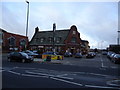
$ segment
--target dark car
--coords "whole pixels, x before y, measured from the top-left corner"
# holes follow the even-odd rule
[[[80,53],[76,53],[74,57],[77,58],[82,58],[82,54]]]
[[[32,62],[33,61],[33,57],[32,56],[28,56],[26,53],[22,52],[10,52],[12,53],[8,54],[8,61],[11,61],[9,62],[13,61],[24,62],[22,63],[27,62]]]
[[[35,58],[41,58],[41,55],[38,54],[29,50],[25,50],[27,51],[23,51],[23,52],[28,54],[29,56],[33,56]]]
[[[115,54],[111,60],[111,61],[115,63],[115,64],[120,63],[120,54]]]
[[[93,52],[88,52],[88,55],[87,53],[86,58],[93,58],[97,55]]]
[[[70,52],[65,52],[64,57],[72,57],[72,53]]]

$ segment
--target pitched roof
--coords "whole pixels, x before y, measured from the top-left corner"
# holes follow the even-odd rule
[[[51,37],[52,39],[53,35],[53,31],[40,31],[36,32],[30,42],[30,45],[47,45],[45,44],[50,45],[54,44],[52,43],[54,42],[49,42],[49,38]],[[70,31],[70,29],[65,29],[63,30],[56,30],[55,33],[55,38],[60,37],[61,37],[61,39],[59,43],[55,42],[55,44],[62,44],[60,45],[64,44],[64,41],[67,37]],[[44,41],[42,42],[40,42],[41,37],[42,38],[44,38]],[[39,39],[38,40],[36,43],[35,39]]]

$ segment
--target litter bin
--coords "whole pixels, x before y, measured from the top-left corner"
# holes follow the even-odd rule
[[[47,56],[46,59],[46,61],[51,61],[51,56]]]

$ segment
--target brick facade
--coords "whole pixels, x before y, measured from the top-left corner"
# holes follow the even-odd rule
[[[82,49],[82,41],[80,37],[80,33],[78,31],[76,26],[74,25],[69,28],[71,29],[59,30],[55,30],[55,42],[54,40],[55,44],[54,42],[55,47],[55,51],[61,53],[59,54],[63,54],[67,51],[66,50],[71,52],[72,53],[76,53],[77,51],[81,51]],[[33,37],[30,42],[29,47],[31,50],[35,50],[36,49],[41,51],[41,53],[48,51],[46,50],[51,50],[52,52],[53,46],[53,42],[51,42],[47,41],[51,38],[49,37],[53,37],[53,33],[52,29],[51,31],[39,31],[39,30],[38,26],[36,29],[35,27],[35,33]],[[61,39],[58,41],[57,38]],[[42,42],[41,40],[42,37]],[[88,43],[89,45],[89,42]]]
[[[19,51],[24,49],[27,48],[28,44],[28,37],[21,35],[10,33],[2,29],[0,29],[2,33],[2,51],[4,52],[8,52],[14,50],[18,50]]]

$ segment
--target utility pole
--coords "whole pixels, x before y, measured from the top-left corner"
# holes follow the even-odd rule
[[[28,30],[28,25],[29,13],[29,2],[27,1],[25,2],[28,4],[27,9],[27,16],[26,29],[26,36],[27,38]],[[26,39],[25,50],[27,49],[27,41]]]
[[[26,36],[27,38],[28,30],[28,25],[29,13],[29,2],[27,1],[25,2],[28,4],[27,11],[27,17],[26,30]]]
[[[56,28],[56,24],[54,22],[53,27],[53,52],[55,52],[55,34]]]
[[[118,29],[118,35],[117,42],[119,46],[120,44],[120,31]]]

